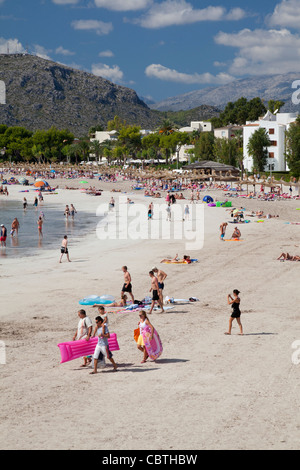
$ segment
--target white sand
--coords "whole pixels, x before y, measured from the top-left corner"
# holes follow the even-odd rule
[[[266,220],[263,224],[240,225],[244,242],[219,242],[219,223],[230,219],[224,209],[214,208],[205,210],[205,247],[199,252],[187,253],[199,259],[199,263],[188,266],[160,265],[168,275],[164,294],[178,298],[199,297],[199,303],[178,305],[164,314],[152,313],[151,320],[161,337],[165,351],[159,361],[140,364],[142,357],[135,344],[133,334],[139,319],[137,313],[113,313],[109,315],[109,331],[117,333],[121,350],[113,355],[120,369],[115,374],[110,364],[96,376],[89,375],[89,370],[80,368],[81,360],[61,365],[58,343],[71,340],[77,326],[78,300],[90,294],[112,294],[119,300],[123,277],[120,266],[127,265],[132,276],[135,297],[140,299],[149,293],[150,283],[148,271],[164,257],[186,254],[185,241],[99,241],[94,231],[80,244],[70,244],[71,263],[58,264],[62,234],[58,234],[58,249],[24,259],[1,258],[0,340],[6,343],[7,365],[1,365],[0,449],[87,449],[120,450],[153,449],[158,450],[197,449],[298,449],[300,429],[299,408],[300,365],[292,364],[292,343],[300,339],[299,316],[299,277],[300,263],[276,261],[282,251],[300,255],[299,240],[300,226],[283,224],[288,221],[300,222],[300,201],[262,202],[255,200],[238,200],[235,205],[280,215],[279,219]],[[59,190],[58,196],[49,196],[62,205],[74,203],[80,218],[80,210],[90,210],[94,215],[97,205],[108,200],[112,194],[107,192],[100,198],[87,196],[77,191]],[[242,338],[235,323],[232,336],[225,336],[231,311],[225,296],[236,288],[241,291],[242,322],[245,334]],[[11,188],[10,199],[22,199],[16,188]],[[148,204],[149,200],[136,193],[130,198]],[[93,320],[97,312],[87,308],[88,314]],[[109,189],[107,184],[99,182],[96,186]],[[123,183],[114,187],[128,188],[129,184]],[[215,193],[217,197],[222,201],[222,193]],[[229,235],[234,226],[228,228]]]

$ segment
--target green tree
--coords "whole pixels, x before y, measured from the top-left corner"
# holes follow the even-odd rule
[[[62,149],[67,145],[71,145],[74,140],[74,135],[67,130],[59,130],[52,126],[49,130],[37,130],[34,134],[32,138],[34,151],[38,150],[38,155],[39,161],[56,161],[61,160],[63,154]]]
[[[269,100],[268,105],[268,110],[272,113],[274,114],[275,112],[276,111],[280,112],[281,108],[285,105],[285,103],[284,101],[274,100]]]
[[[214,153],[214,145],[215,141],[214,134],[211,132],[202,132],[198,140],[195,144],[195,150],[194,154],[195,156],[195,160],[199,161],[204,160],[210,160],[214,161],[215,160]]]
[[[137,126],[124,126],[119,130],[118,137],[118,145],[124,149],[124,154],[131,154],[135,158],[136,153],[141,150],[142,146],[141,140],[141,136],[140,132],[141,128]]]
[[[32,157],[32,132],[22,127],[15,126],[17,127],[8,127],[4,133],[0,134],[0,149],[4,148],[6,149],[5,154],[17,162],[19,161],[30,160]]]
[[[258,97],[253,99],[249,101],[246,98],[242,97],[235,102],[229,102],[226,106],[224,110],[218,118],[212,118],[211,121],[215,128],[231,125],[244,125],[248,121],[255,121],[261,116],[265,114],[267,110],[262,100]]]
[[[247,148],[249,155],[253,157],[254,168],[261,172],[264,171],[265,167],[267,163],[268,155],[268,149],[271,145],[271,140],[270,142],[269,136],[266,129],[260,128],[254,132],[250,138],[248,143]]]
[[[107,130],[110,131],[117,130],[115,131],[120,131],[121,129],[122,128],[127,126],[126,121],[121,119],[119,116],[115,116],[113,120],[107,122]]]
[[[238,162],[238,154],[239,148],[237,139],[232,139],[216,138],[214,145],[214,154],[217,161],[223,163],[227,165],[237,166]]]
[[[292,175],[296,177],[300,177],[300,119],[299,115],[296,121],[290,125],[289,129],[286,133],[286,159]]]

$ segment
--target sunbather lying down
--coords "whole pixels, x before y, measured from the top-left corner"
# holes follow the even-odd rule
[[[300,256],[298,255],[293,256],[288,253],[282,253],[277,259],[277,260],[286,261],[300,261]]]
[[[185,255],[184,254],[183,259],[179,259],[178,256],[178,254],[177,253],[173,259],[168,259],[168,258],[161,260],[161,263],[172,263],[176,264],[177,263],[181,264],[185,262],[186,263],[191,263],[191,259],[190,256]]]

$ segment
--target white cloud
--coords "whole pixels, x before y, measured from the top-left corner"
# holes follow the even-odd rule
[[[75,55],[75,53],[66,49],[61,46],[59,46],[55,51],[55,53],[60,55],[67,56],[71,56]]]
[[[17,53],[21,53],[25,52],[25,50],[23,46],[19,41],[18,39],[10,39],[0,38],[0,53],[3,54],[7,54],[8,52],[12,54]]]
[[[292,33],[286,29],[278,30],[264,30],[260,29],[256,30],[244,29],[237,33],[227,33],[221,32],[215,37],[216,44],[237,48],[238,52],[229,69],[229,73],[240,76],[247,75],[277,74],[300,71],[300,36]]]
[[[152,0],[94,0],[97,7],[104,8],[111,10],[118,11],[132,11],[144,9],[151,5],[152,4]]]
[[[47,60],[51,60],[50,56],[48,54],[53,51],[49,50],[48,50],[42,46],[36,44],[34,45],[33,46],[33,53],[39,57],[40,57]]]
[[[289,27],[291,28],[300,29],[300,0],[284,0],[276,6],[274,11],[272,15],[268,19],[268,23],[272,26]]]
[[[83,30],[96,32],[99,35],[106,35],[108,34],[113,30],[113,26],[111,22],[107,23],[97,20],[76,20],[72,22],[72,27],[76,30]]]
[[[124,77],[124,73],[123,72],[118,65],[109,66],[105,64],[100,63],[98,64],[93,64],[92,67],[92,73],[97,76],[99,76],[103,78],[105,78],[115,83],[121,83]]]
[[[0,38],[0,54],[8,54],[6,53],[13,54],[24,53],[27,51],[26,50],[22,44],[17,38],[11,39]],[[42,46],[37,44],[33,44],[35,45],[30,46],[30,52],[34,54],[39,57],[49,60],[51,60],[50,56],[49,58],[49,53],[51,53],[51,50],[48,50]]]
[[[225,73],[221,73],[216,76],[209,73],[199,74],[198,73],[190,74],[179,72],[176,70],[171,69],[159,64],[152,64],[146,68],[145,73],[147,77],[152,78],[156,78],[165,81],[181,83],[186,84],[199,84],[197,85],[207,84],[222,85],[233,81],[235,78]]]
[[[177,25],[183,25],[206,21],[235,21],[240,20],[247,15],[245,11],[239,8],[232,9],[228,12],[225,7],[217,6],[211,6],[201,9],[196,9],[189,3],[185,0],[166,0],[161,3],[153,3],[152,5],[145,15],[135,19],[134,22],[145,28],[154,29]]]
[[[104,51],[103,51],[99,53],[99,57],[103,57],[110,58],[114,57],[114,53],[110,50],[106,50]]]

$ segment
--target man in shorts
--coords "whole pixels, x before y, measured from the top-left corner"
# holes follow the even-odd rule
[[[78,313],[79,320],[76,332],[73,337],[73,341],[77,341],[84,340],[89,341],[92,335],[93,329],[93,324],[90,318],[86,315],[86,311],[84,310],[79,310]],[[89,364],[91,363],[91,357],[89,356],[85,356],[87,357],[83,357],[83,363],[81,367],[85,367]]]
[[[125,292],[129,294],[131,297],[133,304],[134,302],[134,297],[132,291],[131,276],[129,272],[128,271],[127,266],[123,266],[122,269],[122,270],[124,274],[124,284],[122,288],[121,295],[121,299]]]
[[[59,262],[60,263],[62,262],[62,258],[64,254],[68,257],[67,258],[68,262],[72,262],[71,261],[69,257],[68,246],[68,238],[65,234],[63,241],[62,239],[61,248],[61,254]]]
[[[158,302],[158,303],[161,308],[161,312],[159,313],[164,313],[163,304],[160,298],[159,291],[158,280],[153,271],[151,271],[150,270],[149,275],[151,279],[151,284],[150,293],[152,290],[152,302],[149,314],[152,314],[152,312],[156,302]]]
[[[163,299],[164,281],[166,280],[167,276],[167,274],[163,271],[157,268],[158,267],[153,267],[152,270],[156,276],[158,281],[158,285],[160,298],[162,305],[163,303]]]

